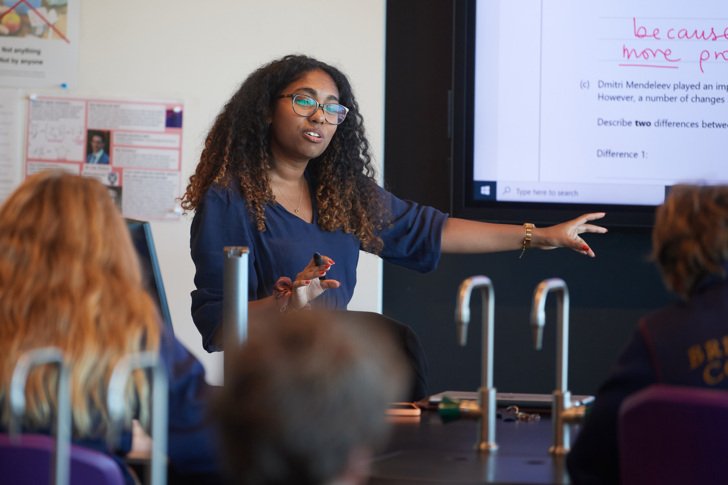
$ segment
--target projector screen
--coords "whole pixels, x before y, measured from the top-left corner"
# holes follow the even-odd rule
[[[606,210],[610,216],[604,221],[616,225],[651,225],[654,207],[662,202],[669,187],[679,182],[728,183],[728,165],[725,154],[728,143],[728,1],[677,0],[586,2],[579,0],[492,0],[456,2],[455,23],[454,106],[454,213],[460,215],[518,222],[529,218],[551,223],[583,210]]]

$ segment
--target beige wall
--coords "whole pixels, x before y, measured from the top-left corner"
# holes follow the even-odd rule
[[[304,53],[336,65],[349,75],[362,110],[374,156],[380,163],[383,143],[385,0],[211,0],[203,1],[175,0],[86,0],[81,3],[80,72],[78,85],[68,90],[68,95],[164,99],[180,100],[184,103],[183,186],[196,165],[206,132],[222,106],[250,72],[263,63],[289,53]],[[221,354],[209,355],[201,348],[199,336],[190,317],[190,299],[194,270],[189,254],[190,215],[177,222],[156,222],[152,226],[176,333],[180,339],[202,359],[212,382],[221,382]],[[381,305],[381,262],[365,254],[359,266],[359,283],[350,308],[378,311]]]

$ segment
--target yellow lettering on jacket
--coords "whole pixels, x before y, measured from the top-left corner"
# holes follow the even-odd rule
[[[705,346],[706,356],[707,360],[711,361],[717,359],[722,359],[723,355],[720,348],[719,341],[716,339],[712,339],[705,342]]]
[[[725,377],[725,368],[721,370],[721,363],[718,361],[712,361],[706,365],[703,372],[703,379],[706,384],[711,385],[716,385],[722,381]]]
[[[688,357],[690,365],[690,369],[693,370],[697,368],[702,365],[705,361],[705,355],[700,345],[696,345],[689,346],[688,351]]]

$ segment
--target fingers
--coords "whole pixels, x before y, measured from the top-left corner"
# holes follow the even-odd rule
[[[609,231],[605,228],[600,226],[589,224],[585,224],[579,225],[574,226],[570,229],[566,229],[570,231],[575,235],[586,233],[590,233],[603,234]]]
[[[596,213],[591,213],[583,214],[581,217],[585,222],[600,219],[606,216],[606,212],[594,212]]]
[[[339,281],[330,279],[325,279],[327,280],[320,281],[321,287],[324,289],[332,289],[339,288],[341,285]]]
[[[297,278],[297,279],[293,281],[292,286],[293,288],[297,288],[310,285],[312,278],[307,279],[305,278]],[[299,272],[299,276],[301,275]]]
[[[321,264],[317,266],[313,260],[311,261],[314,263],[314,267],[319,271],[324,271],[323,276],[331,267],[331,266],[335,264],[335,263],[332,259],[327,256],[323,255],[321,255]]]
[[[562,247],[568,248],[587,256],[591,257],[595,257],[596,255],[589,245],[585,241],[579,237],[575,237],[568,240],[563,243]]]
[[[600,219],[606,216],[606,212],[597,212],[595,213],[590,213],[584,214],[573,221],[577,224],[577,233],[598,233],[602,234],[607,232],[607,229],[601,226],[596,225],[592,224],[587,224],[587,222]]]
[[[582,244],[579,250],[582,254],[586,255],[586,256],[594,258],[596,255],[592,249],[591,250],[590,246],[585,243],[583,244]]]
[[[596,233],[603,234],[608,232],[607,228],[600,226],[589,224],[587,224],[582,226],[582,230],[579,231],[579,233]]]
[[[293,283],[293,287],[294,289],[291,302],[292,308],[297,309],[308,307],[310,303],[328,289],[340,288],[340,282],[336,280],[321,280],[316,278],[309,280],[298,280]]]
[[[338,288],[342,285],[338,280],[326,279],[327,280],[313,279],[308,280],[303,279],[294,281],[292,286],[295,288],[303,287],[307,287],[311,285],[315,282],[322,289],[331,289]]]
[[[320,263],[322,264],[317,265],[313,258],[309,262],[305,268],[298,274],[292,284],[294,290],[292,304],[295,309],[306,307],[313,300],[319,296],[328,289],[340,288],[341,284],[338,280],[323,279],[334,263],[333,259],[329,258],[328,256],[320,255]]]
[[[300,275],[303,275],[306,279],[320,278],[325,277],[327,273],[335,262],[330,257],[323,255],[318,255],[316,256],[320,256],[320,264],[317,265],[315,260],[312,258],[308,265]]]
[[[595,257],[596,255],[589,245],[578,235],[588,233],[603,234],[608,232],[607,228],[593,224],[587,222],[603,218],[606,214],[605,212],[596,212],[584,214],[577,218],[571,221],[572,225],[572,236],[566,245],[576,251],[589,257]]]
[[[326,290],[322,287],[319,279],[314,279],[312,280],[298,280],[294,282],[294,289],[291,302],[292,308],[299,309],[309,306],[311,301],[316,298]]]
[[[311,280],[326,276],[327,272],[330,268],[330,265],[322,264],[321,266],[309,265],[302,271],[296,276],[296,281],[303,280]]]

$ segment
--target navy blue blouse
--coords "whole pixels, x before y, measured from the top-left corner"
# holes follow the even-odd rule
[[[196,211],[191,228],[191,255],[196,267],[195,282],[196,289],[192,293],[192,317],[203,338],[203,347],[209,351],[222,350],[213,344],[212,337],[222,320],[223,250],[224,246],[247,246],[249,250],[249,300],[256,300],[272,295],[274,285],[278,278],[287,276],[293,279],[309,262],[314,252],[324,254],[336,261],[326,276],[341,282],[341,288],[326,291],[311,304],[333,309],[345,309],[352,296],[356,283],[356,270],[361,246],[357,238],[340,230],[331,232],[319,228],[315,200],[312,200],[314,217],[313,223],[307,223],[278,204],[270,204],[265,207],[266,231],[259,232],[238,187],[211,186]],[[380,256],[387,261],[421,272],[434,270],[439,262],[442,227],[448,216],[434,208],[399,199],[385,190],[377,188],[392,215],[391,225],[379,233],[385,244]]]

